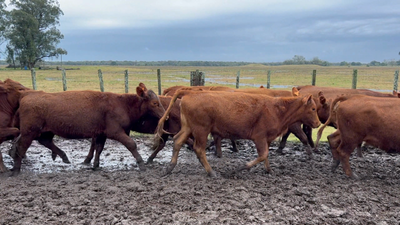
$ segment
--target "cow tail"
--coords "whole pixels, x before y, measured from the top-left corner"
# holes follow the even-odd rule
[[[329,117],[325,123],[319,129],[317,134],[317,138],[315,146],[317,148],[322,135],[322,133],[326,126],[333,122],[334,118],[336,114],[335,112],[337,111],[340,102],[343,101],[347,100],[347,99],[352,96],[345,95],[343,95],[338,97],[331,103],[330,108],[330,112]]]

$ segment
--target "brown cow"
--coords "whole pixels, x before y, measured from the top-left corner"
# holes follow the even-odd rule
[[[118,94],[106,92],[90,91],[70,91],[55,93],[51,93],[39,92],[34,95],[30,94],[22,96],[16,118],[20,126],[20,137],[16,144],[16,154],[13,154],[14,160],[14,165],[13,169],[14,173],[19,173],[21,166],[21,161],[33,139],[42,137],[46,147],[52,142],[52,136],[57,135],[66,138],[95,138],[95,144],[96,154],[94,164],[94,168],[99,167],[99,158],[107,138],[113,139],[122,143],[132,154],[136,160],[140,169],[145,170],[143,159],[137,151],[137,146],[133,139],[127,135],[132,125],[141,117],[147,115],[152,115],[156,117],[161,117],[165,111],[156,94],[152,90],[147,90],[144,84],[140,83],[136,90],[138,94]]]
[[[156,144],[159,140],[159,136],[163,134],[162,128],[174,101],[183,92],[187,92],[182,99],[181,104],[181,129],[178,134],[174,136],[174,143],[173,154],[170,165],[167,169],[166,174],[170,173],[176,165],[179,152],[182,145],[190,135],[194,137],[194,149],[199,160],[206,170],[209,176],[215,176],[215,173],[207,162],[205,151],[207,141],[207,137],[209,133],[218,135],[222,138],[228,138],[249,139],[255,142],[258,154],[258,158],[248,163],[238,170],[248,169],[260,162],[264,161],[266,170],[271,171],[268,159],[269,145],[274,139],[287,130],[289,125],[294,123],[300,121],[312,127],[317,127],[321,124],[317,116],[316,109],[316,105],[311,95],[304,97],[273,98],[261,95],[256,95],[241,93],[217,92],[198,92],[179,90],[174,96],[169,107],[163,117],[160,119],[155,140]]]
[[[384,98],[361,95],[345,95],[337,98],[332,102],[332,106],[330,112],[330,116],[324,125],[318,132],[319,136],[328,123],[335,122],[337,129],[334,133],[328,136],[328,140],[330,145],[333,157],[332,171],[334,171],[341,162],[345,174],[351,177],[358,178],[351,170],[349,162],[349,158],[351,153],[364,142],[368,144],[379,148],[388,152],[400,152],[400,138],[397,131],[400,124],[400,100],[393,98]]]
[[[309,85],[304,86],[298,86],[297,88],[301,95],[312,94],[315,98],[319,98],[319,101],[316,101],[317,105],[318,113],[321,123],[325,123],[329,117],[330,113],[330,106],[332,101],[337,97],[343,95],[363,94],[364,95],[380,97],[386,97],[397,98],[398,96],[394,94],[383,93],[369,90],[367,89],[350,89],[346,88],[326,87],[315,86]],[[302,126],[304,131],[310,144],[313,145],[312,134],[312,129],[306,126]],[[362,156],[360,148],[357,155]]]
[[[14,116],[19,106],[19,102],[20,92],[26,90],[30,89],[25,87],[18,82],[14,81],[10,79],[7,79],[3,82],[0,81],[0,144],[7,140],[13,139],[19,135],[19,129],[12,126]],[[2,154],[0,152],[0,172],[4,172],[8,169],[4,166]]]
[[[177,99],[173,106],[172,110],[166,123],[164,129],[171,134],[166,133],[161,136],[162,140],[161,144],[157,147],[148,159],[146,163],[152,163],[159,151],[163,149],[169,137],[174,135],[174,134],[178,133],[181,127],[180,116],[180,99]],[[136,132],[148,134],[154,134],[159,121],[159,117],[155,117],[151,115],[148,115],[141,118],[132,125],[131,130]],[[92,140],[91,147],[87,156],[83,163],[89,165],[94,155],[95,140]],[[164,108],[168,107],[172,98],[173,97],[167,96],[159,96],[160,101]],[[190,140],[186,143],[190,146],[188,147],[193,147],[193,142],[194,141]]]
[[[167,96],[174,96],[175,92],[183,88],[190,88],[191,90],[204,91],[225,91],[236,90],[234,89],[229,87],[221,86],[190,86],[192,87],[184,86],[173,86],[164,90],[162,95]]]

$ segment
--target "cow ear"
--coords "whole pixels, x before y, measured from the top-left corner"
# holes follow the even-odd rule
[[[261,88],[265,88],[262,84],[260,87]]]
[[[326,98],[324,96],[322,91],[321,90],[318,94],[318,96],[319,100],[322,105],[326,103]]]
[[[147,91],[147,89],[145,85],[143,84],[145,83],[141,83],[140,82],[139,87],[143,88],[144,91]]]
[[[299,92],[297,88],[295,87],[293,87],[292,90],[292,96],[299,96]]]
[[[308,105],[312,103],[312,95],[311,94],[307,96],[302,99],[303,103],[306,105]]]
[[[138,96],[143,97],[145,96],[145,91],[142,87],[138,86],[136,89],[136,92]]]

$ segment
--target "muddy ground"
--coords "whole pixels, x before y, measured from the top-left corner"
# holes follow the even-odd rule
[[[197,159],[194,153],[186,149],[182,149],[178,163],[172,174],[166,177],[161,177],[170,157],[172,142],[168,142],[168,147],[145,172],[138,171],[135,161],[128,151],[116,142],[108,140],[100,162],[101,170],[95,171],[81,164],[90,146],[89,140],[71,140],[57,139],[56,143],[66,152],[73,164],[67,165],[62,163],[60,157],[53,162],[49,151],[35,143],[29,149],[20,176],[9,177],[10,173],[0,174],[0,224],[381,224],[399,224],[400,197],[400,156],[387,154],[370,147],[364,151],[364,158],[351,157],[352,170],[358,172],[362,180],[353,180],[346,177],[340,167],[335,173],[330,172],[331,155],[325,143],[311,161],[307,158],[300,144],[290,143],[284,150],[284,155],[275,154],[275,143],[270,152],[270,161],[274,174],[266,174],[261,164],[250,170],[231,175],[231,171],[256,157],[256,151],[253,144],[247,141],[241,142],[239,153],[230,152],[228,142],[223,143],[223,159],[216,158],[210,150],[207,154],[210,164],[217,173],[217,178],[209,178]],[[142,156],[146,161],[152,141],[144,137],[136,138]],[[10,144],[4,142],[0,147],[5,159],[5,163],[8,168],[12,168],[12,159],[6,154]]]

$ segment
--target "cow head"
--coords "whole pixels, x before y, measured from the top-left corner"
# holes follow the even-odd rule
[[[2,103],[4,109],[2,110],[10,110],[15,111],[19,106],[19,99],[21,95],[21,91],[29,90],[31,89],[27,88],[18,82],[14,81],[10,79],[6,79],[5,81],[0,83],[0,101],[7,101],[6,105],[10,105],[7,107],[11,107],[9,109],[5,109],[4,106],[5,108],[4,102]]]
[[[321,123],[318,117],[317,111],[317,107],[315,102],[312,97],[312,95],[308,95],[308,96],[302,98],[302,101],[304,109],[301,120],[304,124],[309,126],[313,128],[315,128],[319,127]]]
[[[136,89],[137,94],[143,101],[141,105],[141,112],[145,113],[146,114],[154,116],[157,118],[161,118],[163,115],[165,111],[157,95],[151,90],[147,90],[146,86],[142,83],[140,83],[138,87]]]
[[[318,98],[316,102],[317,106],[317,111],[320,121],[324,123],[329,117],[330,111],[330,105],[332,101],[332,99],[328,100],[325,97],[322,91],[321,90],[318,94]]]

